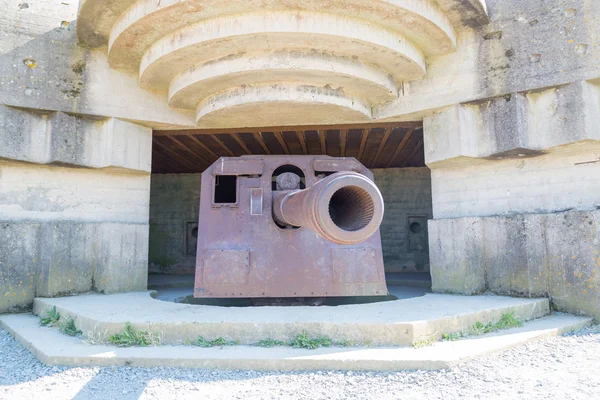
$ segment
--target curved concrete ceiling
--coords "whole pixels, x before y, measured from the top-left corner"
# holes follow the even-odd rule
[[[198,126],[225,127],[363,122],[372,120],[372,107],[397,99],[401,83],[422,78],[427,72],[427,57],[442,55],[454,51],[456,44],[456,29],[485,17],[485,0],[124,0],[81,0],[77,29],[80,43],[90,47],[107,46],[110,67],[139,73],[140,85],[150,90],[167,92],[170,107],[196,110]]]

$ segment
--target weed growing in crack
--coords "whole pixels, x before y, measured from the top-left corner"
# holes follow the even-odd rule
[[[207,348],[220,346],[220,347],[237,345],[239,343],[236,341],[228,341],[225,339],[221,337],[219,337],[213,340],[208,340],[201,336],[200,335],[196,341],[192,343],[195,346]]]
[[[52,327],[56,325],[59,321],[61,317],[60,313],[57,312],[56,307],[55,305],[53,308],[47,311],[46,312],[46,316],[41,318],[40,323],[44,326]]]
[[[482,322],[478,321],[468,330],[468,335],[474,336],[486,334],[494,331],[494,325],[493,323],[483,324]]]
[[[329,347],[333,346],[333,340],[326,336],[319,338],[310,338],[306,332],[302,332],[304,333],[297,335],[294,339],[289,342],[289,346],[296,348],[313,349],[324,347]]]
[[[511,328],[520,327],[523,325],[523,321],[520,320],[515,317],[515,313],[514,312],[510,312],[508,313],[504,313],[501,318],[499,322],[495,325],[498,330],[510,329]]]
[[[467,332],[444,333],[442,336],[442,341],[456,341],[467,336],[478,336],[498,331],[522,326],[523,322],[516,317],[514,312],[508,312],[503,314],[498,322],[494,323],[490,322],[484,325],[482,322],[477,322],[470,327]]]
[[[413,343],[412,346],[413,348],[418,349],[431,346],[436,342],[435,336],[430,338],[419,341]]]
[[[144,330],[136,331],[128,321],[125,325],[125,329],[120,333],[113,335],[109,337],[109,342],[120,347],[128,347],[135,346],[146,347],[159,344],[160,342],[160,338],[151,332]]]
[[[448,333],[450,334],[444,333],[442,336],[442,341],[455,341],[459,340],[463,337],[462,333]]]
[[[499,321],[495,323],[489,322],[491,323],[484,324],[481,322],[477,322],[469,329],[468,334],[474,336],[481,335],[498,331],[522,326],[524,323],[516,318],[514,312],[507,312],[509,313],[504,313]]]
[[[272,338],[268,338],[266,339],[260,340],[257,345],[261,347],[266,347],[268,348],[280,346],[286,346],[286,344],[284,341],[271,339]]]

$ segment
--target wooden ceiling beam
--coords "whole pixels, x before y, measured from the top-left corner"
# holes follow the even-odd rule
[[[413,151],[410,155],[409,157],[404,160],[403,161],[400,166],[401,168],[405,167],[408,163],[423,147],[424,142],[422,138],[415,147]]]
[[[318,133],[320,142],[320,146],[322,154],[323,155],[327,155],[326,140],[325,136],[325,132],[322,130],[318,130]]]
[[[274,134],[276,138],[283,150],[286,155],[289,155],[290,153],[288,148],[283,138],[282,133],[278,131],[279,132],[274,132]]]
[[[208,166],[212,163],[201,155],[197,153],[184,144],[174,137],[172,136],[168,136],[167,138],[169,139],[174,143],[181,149],[191,154],[197,158],[203,163],[207,166]]]
[[[301,145],[304,156],[308,154],[308,152],[304,131],[296,131],[298,139]]]
[[[230,149],[214,134],[210,134],[211,138],[217,142],[222,149],[231,157],[236,157],[236,156],[231,149]]]
[[[260,132],[253,132],[254,137],[262,148],[266,153],[267,155],[271,155],[272,154],[270,150],[264,141],[264,140],[262,137],[262,133]]]
[[[157,141],[152,142],[157,145],[161,150],[170,155],[170,157],[166,157],[163,152],[163,155],[167,158],[173,163],[179,165],[185,171],[189,173],[195,172],[197,166],[192,164],[176,152],[171,149],[163,144]]]
[[[239,137],[237,133],[232,133],[231,135],[236,141],[243,149],[248,155],[251,155],[252,153],[243,141]]]
[[[407,131],[404,137],[392,156],[386,166],[386,168],[390,168],[394,161],[405,147],[415,130],[415,128],[412,128]]]
[[[341,154],[340,152],[341,157],[346,157],[346,150],[348,133],[348,129],[342,129],[340,132],[340,138]]]
[[[361,161],[364,153],[366,143],[368,138],[369,130],[370,129],[364,129],[362,134],[361,141],[357,158],[360,162]]]
[[[157,170],[162,171],[160,173],[177,173],[181,167],[177,165],[174,165],[172,161],[168,158],[158,151],[153,151],[152,160],[152,173],[156,173]]]
[[[392,128],[389,127],[385,129],[383,138],[382,139],[379,146],[374,159],[372,163],[372,167],[376,167],[383,152],[384,148],[387,143],[392,132]]]
[[[191,134],[189,135],[185,135],[206,151],[217,159],[221,157],[204,144],[192,135]]]

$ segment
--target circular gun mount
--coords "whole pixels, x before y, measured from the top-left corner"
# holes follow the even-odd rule
[[[378,230],[383,218],[384,206],[382,195],[374,183],[366,177],[360,174],[352,172],[338,172],[318,182],[311,187],[303,190],[286,191],[274,192],[273,213],[275,220],[282,225],[297,227],[305,227],[314,231],[322,237],[335,243],[345,245],[358,244],[368,239]]]

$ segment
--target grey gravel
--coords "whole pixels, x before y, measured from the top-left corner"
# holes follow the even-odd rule
[[[145,369],[120,367],[94,368],[71,368],[47,366],[41,363],[6,332],[0,329],[0,399],[188,399],[445,399],[600,399],[600,326],[594,326],[571,335],[528,344],[505,352],[470,361],[451,370],[430,372],[420,371],[390,373],[321,371],[312,373],[293,373],[238,371],[218,371],[164,368]]]

